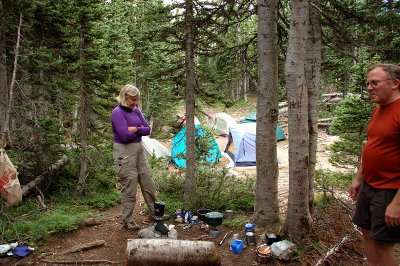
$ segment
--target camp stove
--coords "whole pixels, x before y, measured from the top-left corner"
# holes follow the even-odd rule
[[[156,201],[154,204],[154,216],[155,224],[154,222],[155,230],[157,231],[164,235],[167,235],[169,231],[168,227],[163,223],[162,222],[164,215],[165,203],[161,201]]]
[[[212,227],[211,231],[210,229],[211,237],[216,238],[219,234],[219,230],[218,232],[217,226],[221,225],[222,223],[223,214],[218,212],[209,212],[205,214],[207,224]]]

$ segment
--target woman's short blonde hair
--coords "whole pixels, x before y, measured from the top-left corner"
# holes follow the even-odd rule
[[[130,84],[126,84],[121,90],[118,97],[117,96],[117,100],[121,106],[126,106],[127,108],[127,99],[128,97],[137,96],[139,97],[140,96],[140,92],[138,88],[135,86]]]

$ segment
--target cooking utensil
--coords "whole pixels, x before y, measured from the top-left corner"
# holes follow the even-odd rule
[[[228,232],[227,232],[218,244],[219,246],[222,245],[228,234]]]

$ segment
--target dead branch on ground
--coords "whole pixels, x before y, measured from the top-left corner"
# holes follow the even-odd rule
[[[201,235],[199,236],[191,239],[194,240],[202,240],[209,237],[209,235]]]
[[[52,264],[72,264],[79,265],[102,264],[120,264],[123,262],[117,262],[106,260],[85,260],[69,261],[53,260],[41,259],[42,262]]]
[[[80,226],[93,226],[100,225],[107,222],[115,220],[114,218],[88,218],[77,224]]]
[[[335,245],[329,250],[326,253],[321,259],[319,259],[315,265],[316,266],[323,265],[326,260],[331,256],[340,250],[340,249],[343,245],[351,240],[351,238],[347,235],[343,237],[339,243]]]
[[[78,252],[90,249],[101,246],[105,245],[105,240],[98,240],[91,242],[87,243],[79,244],[76,246],[70,249],[56,255],[64,255]]]

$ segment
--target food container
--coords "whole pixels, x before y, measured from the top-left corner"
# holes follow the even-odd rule
[[[263,245],[259,245],[256,250],[256,260],[258,263],[265,264],[271,262],[273,259],[272,251],[271,247],[265,244],[261,244]]]
[[[228,219],[233,219],[234,215],[234,211],[232,210],[225,210],[224,217],[226,217]]]
[[[255,245],[256,243],[256,237],[254,233],[255,232],[246,232],[245,234],[247,245]]]
[[[243,240],[236,239],[231,242],[230,247],[234,254],[238,254],[242,253],[243,249],[244,249],[244,245]]]
[[[267,233],[266,235],[267,245],[270,245],[274,243],[274,242],[278,242],[282,240],[281,239],[280,235],[276,235],[272,233]]]
[[[193,224],[197,224],[198,222],[198,216],[194,215],[196,216],[192,216],[191,223]]]

